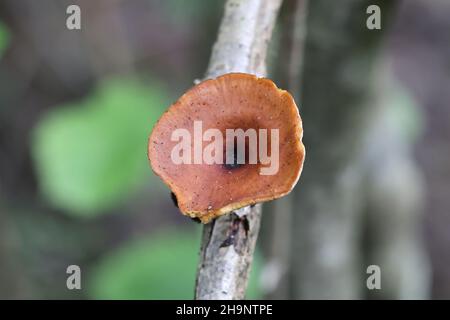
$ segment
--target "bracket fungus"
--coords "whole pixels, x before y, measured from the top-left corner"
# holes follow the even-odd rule
[[[229,73],[214,79],[203,81],[189,90],[165,112],[154,127],[149,139],[148,154],[153,171],[164,181],[175,195],[180,210],[183,214],[207,223],[214,218],[245,206],[276,199],[288,194],[298,181],[302,168],[305,155],[305,151],[302,141],[303,132],[301,119],[296,105],[291,95],[286,91],[279,89],[271,80],[244,73]]]

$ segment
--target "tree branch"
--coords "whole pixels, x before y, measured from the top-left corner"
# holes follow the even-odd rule
[[[242,208],[224,216],[220,217],[204,227],[196,284],[195,299],[243,299],[245,295],[252,259],[260,224],[261,212],[261,205]],[[206,78],[213,78],[229,72],[241,72],[250,73],[260,76],[265,76],[267,67],[265,63],[268,45],[275,23],[281,0],[227,0],[216,43],[214,44]],[[226,241],[235,229],[234,243],[228,246]]]
[[[362,215],[364,206],[363,167],[360,154],[365,150],[363,138],[369,124],[373,121],[373,109],[370,105],[374,70],[385,31],[388,27],[389,15],[394,1],[376,1],[383,13],[383,28],[374,32],[366,28],[366,8],[374,2],[367,0],[347,0],[339,1],[315,0],[309,2],[304,60],[302,71],[303,84],[301,96],[303,121],[308,124],[304,139],[306,145],[315,146],[308,151],[308,170],[302,171],[301,189],[294,189],[295,200],[294,204],[293,225],[295,237],[290,274],[295,299],[361,299],[361,288],[365,288],[363,257],[360,245],[364,231],[362,227]],[[382,127],[377,122],[379,131]]]

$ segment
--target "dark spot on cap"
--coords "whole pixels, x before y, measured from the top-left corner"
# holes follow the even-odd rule
[[[172,191],[171,194],[171,198],[174,205],[178,208],[178,202],[176,196]]]

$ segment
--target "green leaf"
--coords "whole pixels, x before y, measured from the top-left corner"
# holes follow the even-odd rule
[[[126,245],[104,258],[94,270],[88,292],[92,298],[99,299],[187,299],[193,298],[196,266],[200,242],[199,237],[189,233],[165,232],[150,238],[138,240]]]
[[[0,58],[7,47],[9,43],[10,37],[10,36],[9,32],[7,28],[4,24],[0,22]]]
[[[145,85],[133,80],[109,80],[101,85],[93,95],[78,103],[60,106],[47,113],[34,130],[32,144],[32,152],[41,190],[48,200],[56,207],[75,215],[90,216],[103,212],[121,203],[147,180],[153,179],[147,160],[147,146],[148,136],[154,124],[168,104],[167,94],[155,84]]]
[[[154,236],[132,242],[119,249],[103,259],[94,269],[88,287],[88,295],[95,299],[193,299],[194,295],[196,270],[199,257],[200,239],[200,232],[194,233],[167,230]],[[254,260],[254,269],[251,276],[247,297],[252,299],[260,298],[256,281],[261,265],[259,257]]]

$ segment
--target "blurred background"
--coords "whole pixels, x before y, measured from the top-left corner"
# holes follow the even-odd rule
[[[224,1],[130,0],[1,0],[0,5],[0,299],[193,299],[195,275],[200,243],[201,226],[181,215],[171,201],[170,192],[149,168],[146,153],[148,135],[160,114],[205,72],[223,11]],[[287,197],[264,206],[262,227],[247,297],[278,299],[329,298],[450,299],[450,80],[450,1],[441,0],[373,1],[284,0],[269,51],[269,75],[280,87],[289,89],[296,98],[304,123],[307,154],[303,175],[294,191]],[[366,29],[366,7],[372,3],[381,6],[382,30]],[[82,274],[82,290],[66,289],[66,267],[79,264]],[[81,6],[81,30],[66,29],[66,9],[71,3]],[[378,265],[381,269],[381,290],[367,290],[367,266]]]

